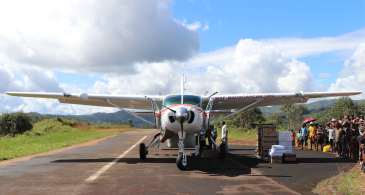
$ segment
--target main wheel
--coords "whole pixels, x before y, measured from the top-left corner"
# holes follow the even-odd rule
[[[146,147],[144,143],[141,143],[139,149],[140,159],[146,159]]]
[[[177,167],[181,170],[186,170],[188,167],[187,155],[186,154],[184,159],[184,155],[181,153],[180,153],[177,158],[176,161]]]
[[[226,145],[223,143],[221,143],[219,149],[219,158],[224,159],[226,155]]]

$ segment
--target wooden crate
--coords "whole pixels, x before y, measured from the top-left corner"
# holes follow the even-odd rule
[[[277,136],[265,136],[261,138],[261,141],[268,142],[275,142],[276,144],[277,140]]]

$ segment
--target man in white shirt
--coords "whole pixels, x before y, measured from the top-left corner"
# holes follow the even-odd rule
[[[226,154],[229,154],[228,143],[228,129],[225,123],[225,121],[223,121],[222,124],[222,136],[221,138],[223,143],[225,143],[226,149]]]
[[[335,149],[334,145],[335,139],[335,130],[333,125],[331,123],[329,130],[328,128],[329,139],[329,143],[331,147],[331,153],[335,153]]]

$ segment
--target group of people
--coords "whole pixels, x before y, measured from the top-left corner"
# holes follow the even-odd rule
[[[207,136],[204,135],[207,134],[216,142],[216,139],[218,135],[217,130],[217,129],[214,125],[210,125],[208,129],[206,130],[205,134],[200,135],[200,153],[201,153],[203,149],[212,149],[213,151],[217,150],[216,146],[213,143],[211,139]],[[222,134],[221,139],[222,143],[224,143],[226,147],[226,154],[229,154],[228,143],[228,128],[224,120],[222,123]],[[209,145],[207,147],[206,143],[206,139],[208,139],[208,141]]]
[[[348,158],[352,158],[355,160],[359,160],[362,165],[365,158],[365,121],[364,116],[357,117],[355,118],[352,114],[351,116],[339,117],[339,119],[333,118],[332,122],[328,122],[325,126],[322,122],[322,124],[314,124],[314,122],[310,122],[310,126],[307,128],[305,123],[298,129],[297,138],[297,145],[302,151],[304,148],[308,149],[308,139],[310,146],[310,150],[314,149],[318,151],[320,145],[320,150],[323,150],[324,145],[329,145],[331,149],[331,153],[335,154],[339,157]],[[295,135],[292,130],[292,135],[293,147],[295,147]]]

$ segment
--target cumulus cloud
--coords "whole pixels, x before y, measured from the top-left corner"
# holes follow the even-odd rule
[[[360,91],[365,92],[365,80],[363,75],[365,71],[365,42],[360,44],[359,44],[357,48],[353,53],[344,63],[344,69],[340,72],[341,77],[336,80],[336,83],[331,84],[329,91]],[[356,96],[353,97],[356,99],[365,99],[365,95],[363,92],[363,94]],[[353,76],[351,72],[355,73]]]
[[[81,73],[104,73],[131,74],[136,73],[134,63],[142,62],[186,61],[199,52],[200,48],[199,32],[193,30],[198,24],[191,24],[189,28],[173,20],[171,11],[167,9],[167,4],[172,1],[146,1],[138,0],[116,1],[64,1],[4,1],[0,8],[0,22],[3,28],[0,32],[0,51],[0,58],[4,64],[36,66],[48,69]]]
[[[322,77],[330,77],[332,75],[328,73],[320,73],[319,76]]]

